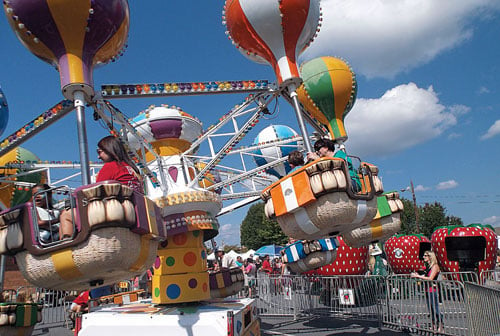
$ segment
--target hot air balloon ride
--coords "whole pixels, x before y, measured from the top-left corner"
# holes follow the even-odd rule
[[[307,62],[300,67],[304,81],[298,90],[299,97],[305,108],[321,123],[327,125],[330,132],[330,138],[341,146],[332,158],[321,158],[308,164],[302,168],[264,190],[261,197],[266,203],[266,214],[270,217],[276,216],[277,220],[285,233],[294,238],[303,239],[314,239],[339,234],[344,234],[348,243],[358,247],[377,239],[381,234],[379,229],[353,232],[365,228],[372,222],[374,227],[382,226],[377,216],[377,196],[383,192],[383,187],[378,175],[378,167],[362,161],[356,170],[350,157],[346,153],[343,143],[347,138],[343,123],[343,119],[353,106],[357,91],[357,85],[354,73],[345,62],[333,57],[321,57]],[[393,220],[385,224],[384,238],[394,234],[397,224],[390,227]],[[354,185],[359,180],[360,190]],[[384,202],[386,198],[381,198],[380,203]],[[393,217],[384,211],[385,216]],[[295,190],[300,190],[300,194]]]
[[[338,244],[336,253],[337,255],[336,259],[331,263],[305,273],[308,275],[322,275],[326,276],[341,275],[361,275],[366,273],[367,269],[367,262],[369,250],[369,246],[365,246],[358,248],[353,248],[345,244],[344,240],[340,237],[337,237],[336,240]]]
[[[89,164],[84,111],[84,103],[92,101],[94,94],[92,72],[94,67],[116,59],[125,46],[129,25],[129,9],[127,0],[63,1],[38,0],[29,2],[14,0],[3,2],[5,14],[19,40],[35,55],[59,69],[62,93],[68,99],[73,100],[76,108],[82,179],[83,185],[74,191],[64,190],[68,195],[69,208],[74,226],[71,238],[45,243],[39,237],[39,224],[36,205],[30,202],[0,212],[1,221],[6,224],[2,227],[1,251],[15,256],[22,273],[27,280],[40,287],[59,289],[85,289],[91,286],[112,283],[141,273],[150,267],[156,257],[158,242],[166,237],[160,222],[160,209],[155,203],[141,193],[113,180],[90,184]],[[59,192],[61,188],[52,188],[43,193]]]
[[[292,99],[296,115],[307,152],[312,151],[307,130],[304,123],[296,93],[296,89],[301,82],[297,61],[298,55],[307,48],[314,38],[319,30],[321,18],[321,13],[319,0],[304,0],[300,1],[280,0],[269,1],[265,0],[226,0],[224,7],[223,20],[226,25],[228,34],[234,45],[245,55],[252,60],[270,64],[273,68],[280,88],[287,89]]]
[[[83,184],[90,184],[90,178],[84,110],[85,102],[90,102],[94,95],[92,71],[95,66],[114,61],[123,51],[127,38],[129,27],[129,9],[127,0],[65,1],[55,1],[39,0],[27,2],[20,0],[3,1],[4,12],[12,28],[20,40],[34,55],[57,68],[59,72],[62,93],[68,99],[73,100],[77,110],[78,130],[80,149],[80,160],[82,164],[82,178]]]

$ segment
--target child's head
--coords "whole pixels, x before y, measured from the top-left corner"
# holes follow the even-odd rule
[[[288,162],[292,168],[304,165],[304,159],[302,153],[299,151],[295,150],[295,151],[290,152],[288,156]]]

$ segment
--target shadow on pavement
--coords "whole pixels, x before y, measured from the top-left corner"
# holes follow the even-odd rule
[[[303,318],[294,321],[290,319],[263,317],[261,320],[261,325],[262,335],[297,335],[318,336],[341,335],[376,335],[380,336],[385,335],[408,335],[407,333],[400,331],[393,330],[380,326],[377,321],[370,321],[350,319],[344,319],[324,317]]]

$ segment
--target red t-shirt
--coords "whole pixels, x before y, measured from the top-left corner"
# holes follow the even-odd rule
[[[83,291],[85,292],[81,292],[74,300],[73,303],[81,305],[85,305],[88,303],[89,297],[89,291]]]
[[[272,268],[269,261],[268,260],[264,260],[262,263],[262,268],[261,266],[262,271],[269,273],[270,273],[272,272]]]
[[[123,162],[112,161],[104,164],[104,165],[99,172],[95,181],[98,182],[109,180],[114,180],[118,181],[123,184],[128,186],[137,191],[143,194],[142,184],[137,175],[132,168],[127,164]]]

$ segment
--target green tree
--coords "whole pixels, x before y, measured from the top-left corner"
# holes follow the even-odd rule
[[[282,231],[276,220],[271,220],[266,217],[264,213],[264,203],[260,202],[251,206],[242,222],[240,229],[240,238],[241,244],[251,249],[256,249],[264,245],[275,244],[281,245],[286,244],[288,238]]]
[[[407,234],[421,233],[430,238],[435,228],[439,226],[459,225],[463,225],[463,222],[461,218],[454,216],[447,216],[445,207],[438,202],[430,203],[432,204],[427,203],[423,206],[417,206],[419,220],[418,231],[416,225],[414,205],[412,201],[403,198],[402,200],[404,208],[401,218],[402,223],[400,233]]]
[[[404,209],[401,215],[401,228],[400,233],[405,234],[413,234],[417,233],[415,211],[413,202],[407,199],[403,198],[401,200],[403,203]]]
[[[419,220],[420,233],[421,233],[430,238],[435,228],[439,226],[447,226],[449,223],[444,206],[437,202],[431,204],[427,203],[422,207]]]
[[[461,218],[454,216],[449,216],[447,217],[448,221],[448,225],[454,226],[457,225],[464,225],[464,224]]]

